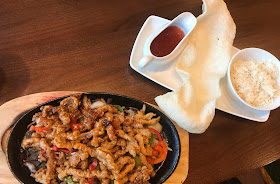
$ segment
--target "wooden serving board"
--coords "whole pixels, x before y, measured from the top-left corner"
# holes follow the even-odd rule
[[[74,91],[57,91],[55,92],[46,92],[33,94],[17,98],[7,102],[0,106],[0,139],[4,146],[7,138],[7,131],[23,113],[30,109],[35,107],[43,103],[59,97],[71,94],[78,93]],[[172,175],[168,179],[168,180],[163,183],[167,184],[182,184],[186,179],[188,174],[189,160],[189,133],[178,126],[174,123],[176,127],[180,137],[181,145],[181,153],[179,162],[175,170]],[[10,171],[8,166],[3,148],[1,146],[0,153],[0,183],[7,184],[14,184],[19,183]],[[152,105],[157,108],[159,107]]]

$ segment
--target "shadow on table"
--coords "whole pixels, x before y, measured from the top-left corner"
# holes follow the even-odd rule
[[[236,178],[233,178],[229,180],[219,183],[220,184],[242,184],[239,180],[239,179],[235,177]]]
[[[26,87],[28,83],[30,77],[30,73],[25,63],[22,59],[22,58],[15,54],[9,53],[0,53],[0,96],[2,97],[8,94],[15,97],[19,96]]]

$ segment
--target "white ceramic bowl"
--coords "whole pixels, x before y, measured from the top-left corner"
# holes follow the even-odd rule
[[[272,110],[278,108],[280,105],[280,96],[275,99],[272,103],[259,107],[260,106],[257,107],[250,105],[243,100],[239,96],[235,90],[231,81],[230,70],[231,72],[231,67],[233,63],[239,60],[249,60],[264,61],[271,62],[277,66],[278,67],[279,75],[277,79],[277,82],[280,87],[280,63],[278,59],[270,53],[262,49],[256,48],[247,48],[237,52],[232,58],[229,64],[227,72],[227,80],[229,91],[232,95],[235,98],[240,101],[244,104],[254,109],[259,110]]]

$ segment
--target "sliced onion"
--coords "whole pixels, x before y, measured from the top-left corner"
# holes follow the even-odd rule
[[[31,173],[35,173],[36,171],[36,169],[34,165],[28,162],[25,162],[24,164],[27,168],[28,166],[28,170],[29,169]]]
[[[159,132],[163,131],[162,130],[162,126],[158,121],[157,124],[148,126],[149,127],[150,127],[158,131]]]
[[[96,101],[90,105],[90,108],[93,109],[101,107],[106,105],[106,103],[102,101]]]

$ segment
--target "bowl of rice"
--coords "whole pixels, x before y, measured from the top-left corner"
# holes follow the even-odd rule
[[[280,105],[280,64],[278,59],[270,53],[262,49],[256,48],[247,48],[242,50],[241,50],[234,55],[230,61],[227,73],[227,79],[228,87],[230,92],[234,98],[240,101],[244,104],[254,109],[259,110],[272,110],[278,108]]]

